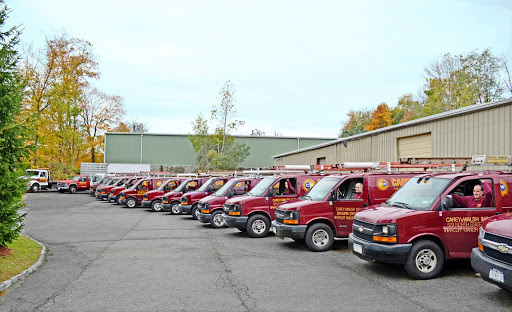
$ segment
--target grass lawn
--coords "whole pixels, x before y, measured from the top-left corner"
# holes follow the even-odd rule
[[[23,236],[19,236],[17,240],[7,246],[12,250],[12,254],[4,257],[0,257],[0,282],[4,281],[22,272],[27,269],[38,260],[41,250],[41,246],[27,237]]]

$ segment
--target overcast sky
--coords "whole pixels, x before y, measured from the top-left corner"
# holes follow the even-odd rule
[[[353,1],[205,0],[158,1],[106,0],[6,0],[7,6],[13,9],[7,24],[23,24],[22,43],[41,47],[46,37],[50,38],[64,30],[71,36],[90,41],[99,60],[101,79],[94,83],[102,92],[124,97],[128,118],[148,123],[151,133],[192,133],[191,123],[199,113],[209,117],[212,104],[218,103],[217,93],[228,79],[235,85],[238,118],[247,124],[236,134],[250,134],[255,127],[271,135],[277,132],[284,136],[337,137],[350,109],[375,108],[381,101],[395,107],[399,97],[406,93],[416,94],[422,87],[424,66],[448,53],[465,55],[474,50],[490,48],[495,56],[505,55],[512,63],[512,0],[424,0]]]

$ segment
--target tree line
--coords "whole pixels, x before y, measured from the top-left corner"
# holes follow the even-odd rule
[[[395,107],[390,107],[385,102],[381,103],[373,110],[369,109],[351,110],[347,113],[348,119],[343,125],[340,131],[340,137],[346,137],[373,130],[440,113],[474,104],[498,101],[512,96],[512,81],[506,58],[494,56],[488,48],[481,52],[473,51],[466,56],[446,54],[439,60],[434,61],[424,68],[424,85],[415,97],[411,92],[400,96]]]

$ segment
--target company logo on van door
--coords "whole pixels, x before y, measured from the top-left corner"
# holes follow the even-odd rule
[[[313,180],[308,178],[309,179],[305,179],[302,184],[303,190],[307,192],[308,191],[317,183]]]
[[[509,189],[507,184],[504,180],[500,180],[500,184],[501,196],[504,197],[508,195],[508,193]]]
[[[388,181],[385,179],[382,178],[377,181],[377,186],[379,190],[384,191],[388,189],[389,185]]]

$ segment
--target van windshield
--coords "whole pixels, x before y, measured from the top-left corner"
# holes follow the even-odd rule
[[[393,195],[385,204],[389,206],[415,210],[428,211],[436,200],[452,180],[447,179],[424,177],[414,177],[407,182],[397,191]]]
[[[235,180],[229,180],[228,182],[221,187],[218,191],[211,195],[217,197],[222,197],[231,187],[232,186],[236,183],[239,183]]]
[[[267,177],[269,178],[265,178],[258,183],[252,190],[247,193],[248,196],[259,197],[263,196],[264,192],[265,193],[269,186],[270,186],[275,182],[277,178],[275,177]]]
[[[211,178],[205,182],[197,191],[200,192],[205,192],[207,188],[211,185],[214,180],[214,178]]]
[[[342,177],[325,177],[316,183],[310,191],[305,195],[301,198],[317,201],[322,201],[326,199],[326,198],[331,192],[336,185],[341,181]]]
[[[193,180],[186,180],[182,182],[178,187],[173,190],[173,192],[182,192],[182,191],[188,183],[192,181]]]

